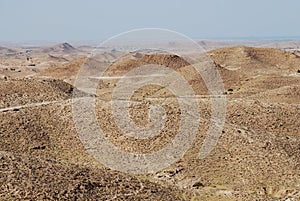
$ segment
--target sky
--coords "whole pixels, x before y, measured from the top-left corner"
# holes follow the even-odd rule
[[[183,34],[194,39],[214,39],[257,38],[266,38],[275,37],[279,38],[300,37],[300,0],[294,0],[177,0],[25,0],[0,0],[0,41],[12,42],[29,41],[93,41],[104,40],[115,35],[132,29],[145,28],[160,28],[169,29]]]

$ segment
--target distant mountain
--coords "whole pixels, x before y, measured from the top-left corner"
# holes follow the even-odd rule
[[[49,54],[57,53],[61,53],[65,54],[76,53],[78,50],[68,43],[62,43],[51,47],[47,47],[40,50],[43,53],[51,53]]]
[[[8,55],[6,56],[10,55],[14,55],[18,52],[17,51],[9,48],[3,47],[0,46],[0,55]]]
[[[258,46],[258,47],[273,48],[281,49],[286,50],[295,50],[300,49],[300,41],[283,41],[281,42],[274,42],[261,45]]]

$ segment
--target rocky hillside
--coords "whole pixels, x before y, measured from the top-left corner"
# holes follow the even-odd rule
[[[191,147],[180,160],[161,171],[144,175],[133,175],[115,171],[105,167],[88,154],[89,147],[83,147],[74,124],[71,101],[74,86],[62,80],[74,80],[79,68],[86,58],[80,58],[62,66],[58,65],[44,71],[36,77],[47,76],[48,78],[40,78],[0,79],[0,199],[6,200],[31,199],[71,199],[86,200],[93,199],[108,200],[240,200],[299,200],[300,196],[300,148],[300,109],[299,102],[300,76],[297,72],[300,62],[300,58],[292,53],[274,49],[262,49],[246,47],[232,47],[209,51],[212,62],[220,72],[225,86],[226,104],[226,119],[222,134],[214,150],[204,159],[199,159],[199,151],[207,135],[211,119],[211,102],[204,83],[201,78],[184,59],[174,55],[155,55],[133,54],[110,65],[106,74],[117,77],[141,65],[148,64],[157,64],[172,67],[183,75],[196,92],[199,103],[200,124],[196,134],[196,138]],[[98,93],[96,99],[96,118],[108,139],[125,151],[137,153],[145,153],[157,151],[170,143],[178,131],[179,123],[182,117],[176,95],[169,90],[154,84],[141,88],[132,94],[132,103],[128,112],[134,123],[142,127],[149,124],[149,108],[153,105],[159,105],[166,110],[166,123],[163,129],[158,135],[145,140],[124,136],[113,117],[111,105],[111,94],[118,79],[107,79],[99,83]],[[97,61],[88,64],[97,65]],[[89,67],[96,72],[96,68]]]

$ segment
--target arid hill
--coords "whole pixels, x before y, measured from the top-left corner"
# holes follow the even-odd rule
[[[16,54],[17,51],[9,48],[3,47],[0,46],[0,55],[4,56],[8,56]]]
[[[0,108],[12,107],[16,106],[29,104],[43,102],[64,100],[72,97],[73,86],[64,82],[60,80],[49,80],[51,79],[46,80],[26,79],[8,79],[6,80],[1,80],[0,91],[1,100],[0,104]]]
[[[225,125],[218,143],[212,152],[204,159],[199,159],[199,151],[209,129],[211,114],[211,104],[206,87],[201,78],[184,59],[176,55],[156,54],[128,54],[124,59],[116,60],[118,56],[107,54],[99,59],[108,65],[106,74],[117,77],[141,65],[154,64],[169,66],[180,72],[193,88],[198,96],[201,120],[193,145],[180,160],[164,170],[146,175],[133,175],[115,171],[105,167],[88,154],[89,147],[84,147],[80,140],[74,124],[72,110],[72,93],[77,90],[72,84],[80,67],[88,61],[86,57],[80,57],[62,65],[49,66],[29,78],[6,78],[0,79],[0,149],[0,199],[6,200],[29,199],[83,199],[148,200],[296,200],[300,199],[300,129],[300,73],[297,72],[300,65],[300,58],[291,52],[274,49],[243,47],[220,48],[209,52],[212,64],[218,69],[223,81],[227,100]],[[115,86],[117,79],[100,81],[96,102],[96,113],[97,119],[108,139],[126,151],[142,153],[158,150],[168,144],[177,133],[180,116],[176,94],[166,89],[153,85],[143,87],[133,94],[129,115],[139,127],[148,124],[149,109],[152,104],[161,105],[166,111],[166,124],[162,132],[148,141],[123,136],[111,113],[111,93]],[[97,65],[96,59],[91,62],[92,75],[97,73],[93,65]],[[91,95],[82,93],[83,98]]]
[[[184,200],[180,194],[180,190],[173,189],[168,187],[114,171],[103,169],[94,169],[87,167],[74,164],[59,162],[54,159],[45,159],[31,155],[27,155],[15,153],[4,152],[0,152],[1,163],[0,172],[1,179],[0,196],[3,200],[89,200],[110,200],[108,199],[118,200]]]
[[[263,73],[264,71],[271,72],[284,73],[288,72],[292,73],[296,72],[296,69],[299,68],[300,61],[298,56],[291,52],[287,52],[282,50],[277,49],[265,48],[255,48],[249,47],[239,46],[237,47],[232,47],[214,50],[209,53],[212,59],[218,64],[225,68],[232,70],[237,70],[241,69],[245,73]]]
[[[61,43],[63,44],[59,44],[51,47],[47,47],[42,49],[41,52],[48,54],[48,53],[55,54],[67,54],[76,53],[77,50],[73,46],[68,43]]]
[[[86,57],[79,57],[67,63],[62,65],[54,66],[43,71],[37,74],[37,76],[41,76],[48,77],[54,79],[59,79],[64,80],[69,83],[72,83],[74,80],[81,66],[82,65],[83,65],[86,59]]]

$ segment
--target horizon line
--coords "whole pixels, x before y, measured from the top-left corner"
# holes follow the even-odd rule
[[[242,37],[191,37],[192,40],[199,41],[216,41],[220,42],[225,41],[277,41],[287,41],[300,40],[300,36],[252,36],[246,37],[240,36]],[[68,40],[62,39],[64,40],[35,40],[5,41],[0,41],[0,45],[9,45],[7,44],[14,45],[34,45],[59,44],[63,43],[76,44],[80,44],[82,45],[87,44],[91,44],[100,43],[107,39],[98,40],[94,39],[88,39]]]

